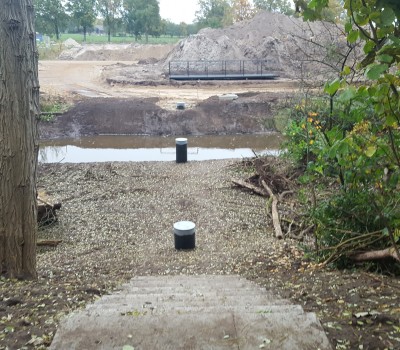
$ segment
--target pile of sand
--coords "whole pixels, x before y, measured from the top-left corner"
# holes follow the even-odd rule
[[[198,34],[189,36],[174,46],[168,45],[88,45],[78,50],[72,59],[81,60],[93,60],[138,61],[143,64],[126,67],[108,67],[104,74],[105,79],[114,82],[132,83],[163,80],[168,74],[170,61],[184,61],[259,60],[267,60],[266,69],[270,72],[286,78],[300,79],[300,78],[323,81],[337,75],[341,70],[342,60],[348,50],[346,38],[343,34],[342,28],[333,24],[322,22],[303,22],[301,18],[289,17],[281,14],[266,12],[261,12],[253,18],[222,29],[203,29]],[[349,65],[355,60],[351,54]],[[142,66],[151,64],[151,68]]]
[[[63,42],[63,46],[68,49],[71,48],[80,48],[82,47],[78,42],[71,38],[69,38]]]
[[[261,12],[250,20],[237,23],[229,27],[221,29],[203,29],[199,33],[181,41],[168,56],[166,62],[173,61],[202,60],[267,60],[274,71],[282,76],[294,78],[305,73],[325,76],[327,72],[319,62],[329,62],[334,67],[339,65],[335,56],[332,52],[336,49],[346,50],[346,42],[339,27],[328,23],[318,22],[304,22],[300,18],[289,17],[281,14],[266,12]]]
[[[165,59],[166,55],[171,51],[174,45],[144,45],[135,43],[133,44],[89,44],[81,45],[75,42],[78,45],[72,45],[73,39],[67,39],[63,44],[66,49],[59,55],[59,59],[64,60],[96,61],[125,61],[156,60]],[[69,45],[64,44],[68,41]]]
[[[63,43],[63,47],[65,48],[61,53],[59,57],[59,59],[66,60],[72,60],[76,56],[82,51],[82,45],[81,45],[73,39],[71,38],[67,38]]]

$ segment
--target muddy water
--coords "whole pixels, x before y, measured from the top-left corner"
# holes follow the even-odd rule
[[[69,163],[96,162],[123,161],[172,161],[176,159],[175,148],[175,137],[133,136],[99,136],[76,139],[53,140],[40,143],[39,162],[46,163],[62,162]],[[205,160],[250,157],[254,155],[253,150],[257,153],[265,153],[276,154],[282,139],[281,134],[269,134],[265,135],[240,135],[218,136],[188,136],[188,160]]]

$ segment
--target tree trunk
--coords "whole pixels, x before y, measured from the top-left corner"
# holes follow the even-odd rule
[[[36,172],[38,150],[37,121],[39,112],[38,54],[36,48],[34,24],[34,9],[32,0],[0,0],[0,150],[0,274],[5,273],[8,277],[27,278],[36,278],[36,235],[37,231]]]
[[[60,39],[60,35],[58,23],[56,20],[55,25],[55,29],[56,39],[58,40]]]
[[[86,42],[87,27],[85,26],[83,26],[83,32],[84,36],[83,41]]]

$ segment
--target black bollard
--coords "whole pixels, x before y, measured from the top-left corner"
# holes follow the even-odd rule
[[[187,162],[187,138],[178,138],[174,141],[176,141],[176,163],[183,163]]]
[[[173,228],[174,236],[175,249],[179,250],[184,249],[195,249],[195,224],[190,221],[181,221],[175,223]]]

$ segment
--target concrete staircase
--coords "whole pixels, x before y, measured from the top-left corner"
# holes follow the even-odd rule
[[[332,350],[329,342],[315,314],[304,312],[300,305],[292,305],[286,300],[277,298],[255,284],[237,276],[159,276],[135,277],[118,292],[103,297],[82,311],[71,314],[61,322],[50,349],[82,350],[87,349],[123,349],[127,344],[136,350],[157,350],[226,349],[245,350],[249,349],[300,350]]]

